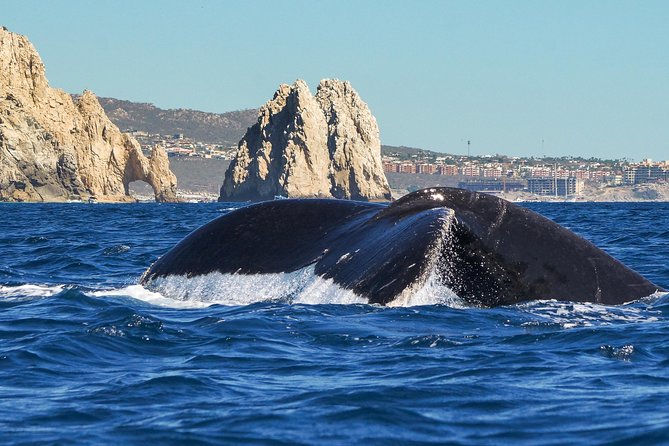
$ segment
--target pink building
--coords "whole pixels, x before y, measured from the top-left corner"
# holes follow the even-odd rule
[[[420,163],[416,164],[416,171],[417,173],[426,174],[433,174],[435,170],[435,166],[431,164],[425,163]]]
[[[458,175],[458,170],[457,166],[453,165],[442,165],[437,167],[437,172],[442,175],[453,176]]]
[[[479,167],[475,166],[465,166],[461,168],[461,174],[465,176],[480,176],[480,171]]]
[[[500,168],[486,168],[484,169],[483,170],[483,175],[484,177],[493,178],[498,178],[502,176],[502,169]]]

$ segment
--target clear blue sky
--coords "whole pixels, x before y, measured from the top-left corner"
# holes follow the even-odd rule
[[[205,1],[201,0],[161,1],[69,1],[1,0],[0,24],[29,37],[43,58],[51,85],[76,93],[89,88],[99,95],[153,103],[162,108],[189,108],[218,112],[257,107],[270,98],[278,85],[303,77],[314,90],[320,78],[333,77],[350,80],[379,121],[382,142],[465,154],[467,140],[471,140],[473,154],[560,155],[669,159],[669,1],[562,0],[550,1],[362,1]]]

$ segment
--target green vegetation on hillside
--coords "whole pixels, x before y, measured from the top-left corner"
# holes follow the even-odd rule
[[[140,131],[148,133],[165,135],[182,134],[189,139],[205,143],[232,146],[236,145],[246,131],[248,127],[254,124],[257,118],[257,109],[250,109],[221,113],[211,113],[187,109],[161,109],[149,103],[139,103],[111,98],[99,97],[100,103],[111,120],[123,131]]]

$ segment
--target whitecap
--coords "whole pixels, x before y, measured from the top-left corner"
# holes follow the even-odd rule
[[[92,297],[102,298],[111,297],[128,297],[154,305],[159,306],[173,308],[182,308],[186,309],[193,308],[199,308],[208,307],[215,302],[189,301],[183,301],[164,296],[158,292],[151,291],[140,285],[131,285],[122,288],[87,292],[86,294]]]
[[[615,306],[586,302],[576,302],[549,300],[544,300],[525,302],[514,306],[520,310],[539,317],[548,322],[558,324],[567,329],[582,327],[600,326],[624,323],[645,323],[659,321],[662,313],[647,303],[651,296],[640,300],[628,304]],[[668,293],[655,293],[654,300]]]
[[[53,285],[23,284],[25,285],[11,286],[0,286],[0,298],[15,298],[38,297],[50,297],[63,291],[65,287],[62,285]]]

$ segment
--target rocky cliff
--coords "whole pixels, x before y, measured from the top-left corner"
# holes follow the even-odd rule
[[[155,148],[149,158],[143,155],[139,145],[133,138],[121,132],[107,117],[94,94],[86,90],[76,101],[63,91],[49,87],[42,61],[33,46],[25,37],[0,27],[0,201],[55,201],[93,197],[105,201],[129,201],[128,186],[133,181],[145,181],[151,185],[157,201],[176,201],[176,178],[170,170],[166,153],[161,148]]]
[[[219,200],[226,201],[271,199],[276,195],[291,197],[329,197],[362,200],[375,200],[390,199],[390,189],[382,168],[378,125],[369,109],[348,82],[336,80],[324,80],[320,82],[316,95],[312,95],[304,81],[298,80],[292,85],[281,85],[272,99],[260,108],[256,124],[251,127],[239,143],[236,156],[226,172]]]

